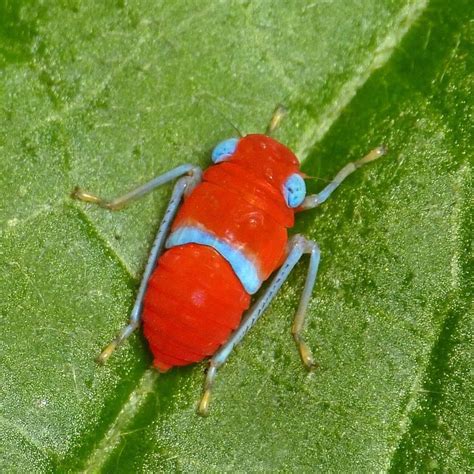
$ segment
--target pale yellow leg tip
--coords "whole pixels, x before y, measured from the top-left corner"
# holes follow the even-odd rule
[[[104,365],[107,361],[115,349],[117,345],[114,340],[114,342],[110,343],[99,355],[96,360],[100,365]]]
[[[70,197],[74,199],[78,199],[80,200],[81,193],[82,193],[81,189],[77,186],[76,185],[70,194]]]
[[[371,151],[365,156],[361,159],[355,162],[354,163],[356,167],[357,168],[364,165],[365,164],[373,161],[387,154],[388,149],[385,145],[381,145]]]
[[[207,416],[209,413],[209,406],[211,393],[210,390],[205,390],[198,407],[198,414],[202,416]]]
[[[315,361],[311,351],[307,345],[303,342],[299,342],[299,350],[302,361],[306,368],[310,371],[311,371],[319,367],[319,364]]]
[[[266,135],[271,135],[280,125],[283,119],[287,113],[287,111],[286,107],[281,104],[279,104],[275,110],[266,131]]]
[[[383,144],[376,148],[376,151],[380,157],[381,156],[386,155],[388,153],[388,149],[387,146]]]
[[[72,191],[70,196],[74,199],[76,199],[85,202],[92,203],[100,205],[103,205],[103,200],[97,196],[90,193],[84,191],[80,188],[77,185]]]

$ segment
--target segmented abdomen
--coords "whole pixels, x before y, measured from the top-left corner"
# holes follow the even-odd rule
[[[154,365],[161,371],[165,371],[174,366],[186,365],[197,362],[213,354],[227,340],[231,333],[239,324],[242,314],[249,306],[250,298],[227,261],[213,248],[197,244],[186,244],[169,249],[160,258],[157,266],[149,282],[144,302],[143,317],[144,332],[154,356]]]

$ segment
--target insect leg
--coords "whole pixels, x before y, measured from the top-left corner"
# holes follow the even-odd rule
[[[371,151],[361,159],[357,161],[349,163],[340,170],[335,177],[320,193],[307,196],[301,206],[304,209],[311,209],[321,204],[327,200],[331,194],[342,182],[346,178],[357,169],[369,162],[373,161],[386,154],[386,148],[383,146],[379,146]]]
[[[172,221],[174,218],[183,196],[189,194],[192,190],[201,180],[201,169],[195,168],[192,176],[186,176],[179,179],[174,187],[171,198],[153,244],[140,285],[136,300],[130,316],[129,324],[125,326],[115,339],[101,352],[97,359],[99,363],[105,363],[112,353],[124,340],[130,336],[140,323],[142,312],[144,298],[149,280],[156,265],[157,260],[162,252],[164,244],[169,232]]]
[[[254,304],[244,317],[238,329],[234,332],[226,343],[217,351],[215,355],[211,358],[204,385],[204,391],[199,405],[198,412],[202,415],[206,415],[208,411],[212,387],[217,373],[217,369],[224,364],[234,348],[243,338],[250,329],[256,322],[273,299],[292,270],[303,254],[311,252],[312,260],[300,307],[302,311],[301,322],[297,333],[299,338],[305,312],[310,292],[316,276],[317,264],[319,261],[319,252],[312,249],[317,248],[313,242],[309,241],[304,237],[300,235],[295,235],[289,243],[289,252],[285,261],[263,294]],[[311,355],[308,349],[307,354]]]
[[[315,241],[306,240],[306,252],[310,253],[310,261],[304,287],[293,323],[292,330],[293,337],[297,345],[303,364],[310,370],[317,367],[318,365],[314,360],[311,350],[309,348],[302,338],[301,333],[303,329],[306,312],[309,302],[316,280],[320,259],[320,252],[319,247]]]
[[[279,127],[282,120],[286,114],[287,110],[282,104],[278,104],[276,108],[273,113],[272,117],[269,123],[265,132],[266,135],[271,136],[276,130]]]
[[[74,188],[71,194],[71,197],[83,201],[96,204],[109,210],[116,210],[120,209],[126,205],[131,201],[139,198],[158,187],[179,177],[186,174],[192,175],[201,173],[200,169],[191,164],[183,164],[163,174],[156,177],[150,181],[123,195],[109,201],[88,192],[82,190],[78,187]]]

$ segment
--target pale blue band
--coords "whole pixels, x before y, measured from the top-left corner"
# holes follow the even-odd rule
[[[229,244],[207,231],[190,226],[184,226],[171,233],[166,242],[166,248],[170,248],[181,245],[192,243],[204,245],[214,248],[231,266],[248,294],[253,294],[258,291],[262,283],[260,279],[255,265],[246,257],[242,251],[235,249]]]

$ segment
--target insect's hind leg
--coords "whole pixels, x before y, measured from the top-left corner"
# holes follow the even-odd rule
[[[131,313],[129,324],[125,326],[115,339],[111,343],[106,346],[96,360],[100,363],[104,364],[113,352],[124,340],[128,338],[139,325],[141,320],[144,299],[149,280],[156,265],[156,263],[163,249],[165,241],[169,233],[170,227],[181,201],[183,196],[189,194],[192,190],[201,180],[201,169],[193,167],[194,173],[190,176],[186,176],[181,178],[177,181],[173,190],[171,198],[153,244],[140,285],[135,303]]]
[[[76,186],[71,194],[72,198],[86,202],[96,204],[106,209],[114,211],[122,208],[132,201],[141,197],[160,186],[177,178],[183,175],[188,174],[192,175],[196,174],[200,175],[201,171],[199,168],[191,164],[183,164],[165,173],[154,178],[150,181],[142,185],[123,195],[108,201],[94,194],[85,191]]]
[[[310,265],[305,285],[293,327],[293,333],[303,361],[309,369],[316,365],[308,347],[303,341],[301,337],[305,313],[316,277],[320,254],[317,244],[307,239],[303,235],[296,234],[289,243],[289,251],[285,261],[263,294],[245,315],[239,327],[211,359],[204,384],[204,391],[198,409],[199,414],[206,415],[208,411],[212,387],[216,377],[218,368],[224,364],[234,348],[243,338],[260,317],[273,299],[303,254],[311,254]]]

